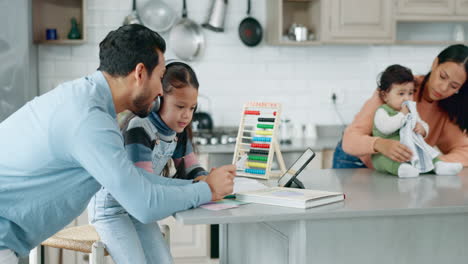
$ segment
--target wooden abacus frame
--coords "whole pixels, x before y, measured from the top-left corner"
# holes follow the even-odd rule
[[[283,174],[286,170],[284,162],[277,139],[277,132],[279,128],[281,109],[281,104],[277,103],[257,102],[247,102],[243,107],[238,133],[233,160],[234,165],[238,162],[242,156],[246,155],[253,150],[244,148],[242,146],[250,145],[251,149],[254,145],[255,148],[259,147],[264,149],[268,147],[267,163],[260,163],[265,169],[264,174],[250,173],[245,171],[247,166],[245,166],[243,171],[238,170],[236,175],[255,178],[268,179],[271,177],[278,177]],[[263,137],[266,139],[270,138],[269,144],[254,143],[254,134],[263,131],[264,134],[271,134],[270,137]],[[253,116],[259,116],[256,126],[251,130],[246,130],[245,128],[247,116]],[[272,113],[272,118],[274,118],[272,129],[270,124],[258,124],[258,122],[265,122],[259,120],[269,120],[267,122],[272,123],[271,119],[262,117],[262,112]],[[271,168],[275,153],[280,169],[279,171],[272,171]],[[265,127],[270,130],[257,130],[258,125]],[[243,139],[251,139],[251,144],[243,142]],[[250,133],[250,137],[245,135],[245,133]],[[260,164],[255,161],[250,163]],[[251,170],[255,171],[255,169],[246,169]],[[260,172],[264,170],[256,170]]]

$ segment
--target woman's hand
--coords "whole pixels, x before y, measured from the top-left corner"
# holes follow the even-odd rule
[[[382,154],[395,161],[400,163],[409,161],[412,157],[412,153],[410,149],[404,145],[397,141],[388,139],[380,138],[379,138],[375,141],[374,146],[374,150]]]
[[[424,128],[420,122],[417,122],[415,128],[414,127],[414,132],[419,134],[424,137],[426,136],[426,132]]]

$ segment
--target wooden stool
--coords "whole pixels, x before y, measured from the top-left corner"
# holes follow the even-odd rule
[[[100,241],[100,238],[94,227],[90,225],[83,225],[74,227],[66,228],[60,231],[40,244],[43,246],[47,246],[62,249],[77,251],[90,254],[90,264],[104,264],[104,256],[109,255],[105,247],[104,243]],[[29,258],[30,259],[29,264],[41,264],[41,249],[36,247],[31,252]],[[170,245],[170,233],[169,226],[165,225],[161,225],[161,230],[168,245]]]
[[[67,228],[60,231],[48,239],[41,243],[41,245],[62,249],[77,251],[90,254],[90,263],[95,264],[104,264],[104,256],[110,255],[105,249],[105,245],[101,242],[98,234],[95,230],[93,226],[89,225],[80,226]],[[30,254],[30,264],[40,264],[41,256],[40,248],[34,248]]]

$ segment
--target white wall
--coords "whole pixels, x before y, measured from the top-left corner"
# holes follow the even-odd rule
[[[331,93],[336,92],[338,96],[339,110],[348,124],[365,99],[369,97],[375,88],[377,74],[390,64],[399,63],[412,68],[414,73],[423,74],[427,72],[433,59],[444,46],[333,45],[302,47],[283,47],[269,46],[263,41],[259,46],[252,48],[244,46],[238,38],[237,26],[246,15],[246,0],[230,0],[224,33],[217,33],[204,29],[207,44],[204,55],[197,61],[192,63],[201,83],[200,94],[208,96],[212,104],[209,108],[206,99],[200,97],[201,109],[208,110],[213,114],[216,126],[238,126],[241,106],[244,102],[254,100],[283,102],[284,116],[292,119],[294,123],[339,124],[339,119],[333,109],[331,102]],[[73,79],[94,72],[98,65],[98,44],[110,30],[117,28],[131,9],[131,0],[88,0],[87,20],[88,24],[88,41],[85,45],[75,46],[49,46],[43,45],[39,47],[39,67],[40,93],[47,92],[63,81]],[[188,0],[188,16],[200,24],[205,21],[212,0]],[[266,0],[252,0],[252,14],[265,27],[266,15]],[[180,14],[182,0],[162,0],[171,5]],[[168,43],[169,49],[165,58],[174,58],[170,50],[170,43]],[[169,35],[162,34],[167,40]],[[146,0],[139,0],[140,4]]]

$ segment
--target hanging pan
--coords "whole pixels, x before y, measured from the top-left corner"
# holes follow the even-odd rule
[[[186,0],[183,0],[183,8],[182,17],[180,21],[171,29],[169,38],[170,46],[172,46],[172,49],[176,56],[183,60],[190,61],[195,59],[201,54],[203,50],[205,45],[205,41],[202,29],[198,24],[191,20],[187,17],[187,13]]]
[[[257,45],[261,42],[262,38],[263,32],[262,28],[259,22],[254,18],[250,16],[251,6],[251,1],[249,0],[247,2],[248,7],[247,10],[247,17],[242,20],[239,26],[239,36],[242,42],[246,45],[250,47],[256,46]]]

